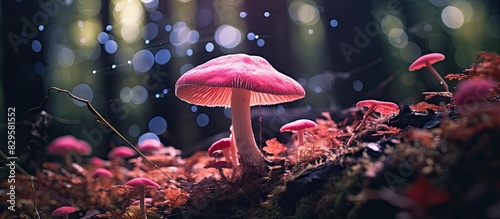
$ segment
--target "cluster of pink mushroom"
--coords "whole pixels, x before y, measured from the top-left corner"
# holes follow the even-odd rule
[[[46,148],[46,153],[50,155],[55,155],[63,157],[66,165],[71,167],[72,160],[71,158],[73,154],[79,159],[81,159],[77,156],[85,156],[92,154],[92,149],[90,145],[86,142],[78,139],[71,135],[66,135],[54,139]]]

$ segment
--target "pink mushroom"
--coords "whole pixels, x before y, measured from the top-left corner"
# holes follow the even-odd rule
[[[96,169],[93,173],[92,177],[95,178],[99,178],[103,177],[112,178],[113,176],[112,172],[106,169],[102,168],[97,168],[99,169]]]
[[[61,206],[53,211],[51,215],[54,217],[61,216],[65,219],[68,219],[69,217],[68,215],[77,211],[78,210],[74,207],[70,206]]]
[[[157,183],[149,179],[145,178],[135,178],[125,183],[125,187],[134,191],[139,192],[140,198],[139,197],[140,203],[141,217],[142,219],[146,219],[145,208],[145,192],[146,190],[155,189],[159,189],[160,187]]]
[[[165,146],[159,140],[155,139],[146,139],[139,142],[139,143],[137,147],[141,152],[146,153],[154,153],[154,152],[159,150]]]
[[[432,64],[441,61],[445,59],[444,55],[440,53],[429,53],[431,54],[427,54],[420,57],[412,63],[409,67],[409,71],[415,71],[420,69],[426,66],[433,75],[440,83],[444,88],[446,92],[450,92],[447,84],[444,80],[439,74],[433,67]]]
[[[472,79],[464,80],[457,85],[455,92],[455,104],[460,105],[464,105],[468,103],[474,103],[479,102],[486,98],[487,94],[489,94],[495,88],[496,84],[495,82],[487,79],[481,78],[474,78]]]
[[[228,181],[228,179],[225,175],[222,169],[225,168],[233,168],[232,162],[228,161],[217,161],[210,163],[203,167],[206,168],[213,168],[217,169],[219,173],[224,180]]]
[[[232,159],[230,149],[231,151],[231,138],[223,138],[215,142],[209,147],[208,152],[209,156],[213,156],[213,153],[216,151],[222,151],[223,156],[225,157],[226,161],[233,162]]]
[[[128,147],[124,146],[120,146],[112,149],[108,154],[108,158],[111,159],[117,158],[124,159],[131,157],[136,156],[136,151]]]
[[[305,92],[301,85],[291,78],[279,72],[270,65],[264,58],[256,56],[252,56],[244,54],[233,54],[215,58],[190,70],[181,76],[176,83],[175,88],[176,95],[181,99],[189,103],[204,106],[216,107],[231,107],[232,122],[234,139],[239,152],[243,175],[257,174],[261,176],[265,173],[266,167],[263,156],[256,144],[251,125],[250,112],[250,107],[256,105],[269,105],[293,101],[305,97]]]
[[[379,113],[383,115],[391,114],[399,112],[399,107],[397,104],[390,102],[381,101],[373,100],[363,100],[356,103],[356,107],[367,107],[369,108],[366,112],[361,123],[356,127],[355,131],[357,131],[363,127],[366,122],[369,115],[374,111]]]
[[[70,135],[65,136],[57,137],[47,146],[46,150],[46,154],[63,156],[65,160],[65,164],[68,166],[71,166],[71,157],[72,153],[77,154],[87,155],[91,154],[92,150],[90,146],[86,142],[79,140],[74,137]]]
[[[300,119],[295,121],[288,123],[284,125],[280,128],[280,132],[296,132],[297,134],[298,140],[298,144],[301,145],[304,143],[304,133],[306,129],[311,128],[316,128],[317,126],[316,122],[313,121],[308,119]]]

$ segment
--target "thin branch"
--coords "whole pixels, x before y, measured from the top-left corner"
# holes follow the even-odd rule
[[[25,115],[29,112],[35,109],[42,108],[46,101],[50,95],[50,91],[54,90],[58,92],[59,93],[66,93],[72,98],[78,101],[82,102],[86,104],[89,111],[96,117],[97,121],[107,126],[108,127],[117,135],[123,140],[132,148],[143,158],[157,169],[174,183],[175,183],[175,180],[171,177],[154,163],[150,160],[136,147],[130,142],[118,131],[97,111],[89,101],[83,98],[76,96],[69,91],[67,90],[56,87],[50,87],[48,90],[48,94],[42,100],[39,106],[32,109],[28,111]]]

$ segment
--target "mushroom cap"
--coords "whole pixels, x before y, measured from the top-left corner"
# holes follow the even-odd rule
[[[175,87],[175,93],[181,99],[189,103],[204,106],[212,106],[229,107],[231,104],[231,94],[232,88],[237,88],[251,91],[250,106],[259,105],[270,105],[280,103],[288,102],[303,98],[305,94],[303,87],[296,81],[288,76],[277,71],[268,61],[261,57],[242,54],[232,54],[215,58],[190,70],[181,76],[177,81]]]
[[[213,143],[208,150],[209,157],[210,156],[214,156],[212,155],[215,151],[219,150],[222,150],[230,148],[231,144],[231,138],[223,138]]]
[[[149,179],[145,178],[134,178],[125,183],[125,186],[131,188],[137,188],[154,189],[158,189],[161,187],[157,183]]]
[[[112,178],[113,176],[112,172],[106,169],[102,168],[99,168],[94,171],[92,176],[93,178],[104,177]]]
[[[46,150],[47,154],[56,155],[65,155],[72,151],[76,152],[83,155],[89,155],[92,151],[91,147],[84,141],[79,140],[74,137],[71,135],[64,135],[66,136],[61,136],[56,138],[48,145]]]
[[[99,167],[103,167],[107,165],[106,163],[107,162],[98,157],[92,157],[90,160],[90,162],[91,164]]]
[[[144,198],[144,203],[147,204],[151,204],[153,202],[152,198]],[[138,205],[139,205],[141,200],[134,200],[131,205],[131,206]]]
[[[53,211],[51,215],[54,216],[64,216],[72,213],[77,211],[77,208],[70,206],[61,206]]]
[[[468,101],[474,102],[478,102],[482,99],[495,88],[496,84],[495,82],[487,79],[481,78],[474,78],[472,79],[464,80],[457,85],[455,92],[456,92],[455,98],[455,102],[458,106],[464,104]]]
[[[420,57],[412,63],[409,67],[409,71],[413,71],[418,70],[424,67],[426,67],[427,63],[432,64],[441,61],[445,59],[445,57],[443,54],[439,53],[429,53],[431,54],[427,54]]]
[[[296,131],[305,129],[310,128],[316,128],[317,126],[317,125],[314,121],[307,119],[300,119],[286,124],[284,125],[280,128],[280,132],[285,132]]]
[[[151,138],[152,139],[147,139],[143,140],[139,143],[137,148],[142,152],[147,152],[156,151],[160,149],[165,146],[159,140]]]
[[[120,146],[112,149],[108,154],[108,158],[111,159],[115,158],[116,157],[123,158],[127,158],[132,157],[136,155],[136,151],[128,147],[124,146]]]
[[[369,108],[374,105],[375,106],[374,111],[375,111],[381,114],[385,114],[398,113],[399,111],[399,107],[397,104],[390,102],[381,101],[373,100],[363,100],[356,103],[356,107],[367,107]]]
[[[232,162],[228,161],[217,161],[210,163],[203,167],[206,168],[233,168],[233,166]]]

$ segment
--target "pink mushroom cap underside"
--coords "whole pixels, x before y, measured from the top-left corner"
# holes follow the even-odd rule
[[[250,105],[269,105],[293,101],[305,97],[305,92],[300,84],[290,77],[279,72],[270,65],[264,58],[242,54],[236,54],[223,56],[213,59],[190,70],[180,77],[176,83],[175,88],[176,95],[181,99],[189,103],[204,106],[230,106],[232,88],[237,88],[251,91],[251,96]]]
[[[125,186],[135,188],[140,188],[142,187],[148,189],[156,189],[160,188],[159,184],[149,179],[145,178],[135,178],[125,183]]]
[[[317,124],[313,121],[305,119],[300,119],[286,124],[284,125],[280,128],[280,132],[296,131],[305,129],[309,128],[313,128],[317,127]]]
[[[399,107],[397,104],[390,102],[381,101],[373,100],[362,100],[364,101],[360,101],[355,105],[358,107],[366,107],[370,108],[372,105],[376,105],[374,111],[378,112],[382,114],[388,114],[395,113],[399,112]]]
[[[210,163],[203,167],[206,168],[233,168],[232,162],[228,161],[218,161]]]
[[[413,62],[409,67],[409,71],[413,71],[418,70],[424,67],[426,67],[427,63],[432,64],[441,61],[445,59],[445,57],[443,54],[439,53],[431,53],[422,56]]]
[[[51,215],[54,216],[62,216],[70,214],[77,211],[78,210],[74,207],[70,206],[63,206],[54,210]]]
[[[218,150],[222,150],[230,148],[231,144],[231,139],[229,138],[223,138],[213,143],[208,150],[208,154],[211,155],[212,155],[212,153]]]

